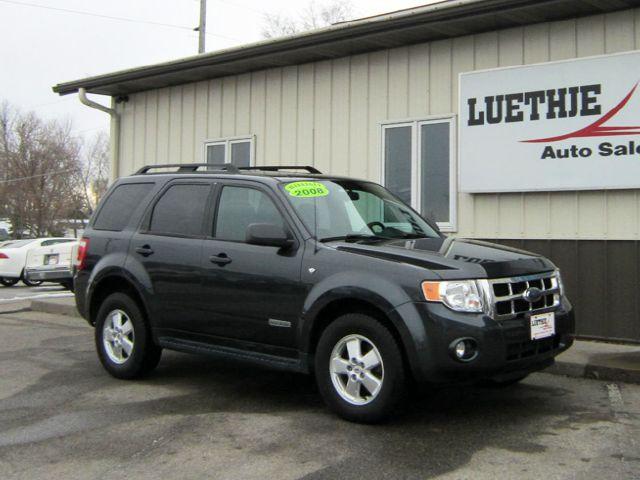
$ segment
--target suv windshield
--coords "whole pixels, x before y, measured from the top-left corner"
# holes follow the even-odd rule
[[[282,183],[281,187],[285,195],[309,230],[321,241],[326,241],[342,239],[352,240],[371,239],[420,238],[439,238],[439,233],[409,207],[381,186],[373,183],[347,180],[307,180]]]

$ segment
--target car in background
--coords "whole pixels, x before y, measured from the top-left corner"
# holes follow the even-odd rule
[[[73,259],[77,256],[79,241],[70,241],[35,248],[28,250],[24,276],[28,282],[51,282],[58,283],[67,289],[73,291],[73,278],[75,271]]]
[[[36,248],[45,247],[65,243],[76,242],[76,238],[49,238],[27,239],[15,240],[7,242],[0,247],[0,285],[7,287],[11,287],[21,281],[28,286],[37,286],[43,283],[42,281],[30,281],[24,276],[27,257],[29,251]]]

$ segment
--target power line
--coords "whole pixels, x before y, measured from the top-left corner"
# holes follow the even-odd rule
[[[47,176],[70,172],[76,170],[74,169],[67,169],[65,170],[57,171],[35,175],[23,177],[21,177],[5,180],[0,180],[0,183],[10,183],[25,180],[42,177]]]
[[[10,0],[0,0],[1,3],[16,5],[68,13],[88,16],[105,19],[132,23],[136,23],[178,29],[186,31],[193,32],[193,28],[191,27],[175,24],[138,19],[114,16],[83,11],[63,8]],[[218,37],[234,41],[244,41],[237,38],[230,37],[223,35],[212,33],[206,33],[209,35]]]

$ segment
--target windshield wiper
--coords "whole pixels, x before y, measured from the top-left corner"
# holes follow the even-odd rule
[[[361,234],[350,234],[346,235],[331,237],[326,237],[319,240],[321,242],[327,242],[339,240],[343,240],[347,242],[353,242],[361,240],[387,240],[387,238],[375,235]]]

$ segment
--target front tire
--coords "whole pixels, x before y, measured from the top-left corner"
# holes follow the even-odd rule
[[[153,341],[150,330],[138,305],[131,297],[122,293],[114,293],[106,298],[100,306],[96,320],[95,329],[95,340],[98,356],[105,370],[114,377],[122,379],[134,379],[145,375],[152,371],[159,363],[162,350]]]
[[[0,284],[5,287],[11,287],[15,285],[19,282],[19,278],[12,278],[0,277]]]
[[[393,414],[404,398],[406,388],[405,371],[400,347],[387,327],[375,318],[362,314],[347,314],[337,319],[324,330],[318,343],[315,358],[315,374],[319,390],[325,402],[331,410],[347,420],[362,423],[376,423],[384,420]]]

